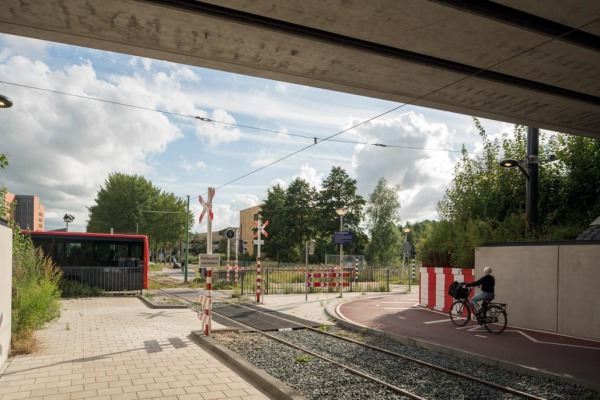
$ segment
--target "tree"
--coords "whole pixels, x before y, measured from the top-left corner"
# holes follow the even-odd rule
[[[191,213],[187,214],[187,201],[177,197],[173,194],[163,192],[149,181],[140,176],[132,176],[120,173],[109,174],[104,186],[98,191],[94,205],[88,207],[89,217],[87,228],[87,232],[108,232],[112,229],[114,233],[136,233],[148,235],[151,248],[154,249],[153,254],[157,254],[159,249],[169,249],[177,242],[185,239],[186,215],[189,220],[189,227],[193,226],[193,217]]]
[[[5,154],[0,153],[0,169],[3,169],[9,165],[9,163],[7,158]]]
[[[344,223],[347,229],[354,231],[356,241],[354,247],[354,252],[360,252],[366,245],[368,239],[360,226],[362,219],[362,209],[366,203],[363,197],[357,194],[357,187],[355,179],[351,179],[341,167],[333,167],[328,177],[323,180],[322,189],[318,194],[314,212],[315,218],[314,224],[317,237],[317,242],[315,253],[319,258],[324,259],[325,254],[336,254],[336,246],[333,242],[333,232],[339,231],[340,218],[336,213],[336,209],[347,209],[348,213],[344,217]]]
[[[398,198],[398,193],[400,189],[400,185],[396,185],[392,187],[387,187],[387,181],[382,177],[378,182],[373,192],[371,193],[369,202],[366,209],[366,214],[368,218],[368,226],[370,230],[370,242],[367,248],[366,257],[370,264],[375,265],[392,265],[398,262],[401,258],[403,237],[396,223],[399,222],[398,211],[400,207],[400,202]]]
[[[453,266],[468,267],[474,264],[474,248],[486,242],[556,240],[572,240],[600,214],[600,166],[597,161],[600,156],[600,144],[597,140],[560,134],[540,135],[540,155],[555,153],[559,161],[540,164],[538,207],[540,218],[535,230],[529,229],[525,212],[525,194],[526,178],[516,170],[511,171],[500,167],[497,162],[502,158],[524,160],[526,153],[526,128],[516,125],[512,137],[504,133],[500,140],[490,140],[478,120],[473,119],[483,140],[484,154],[474,158],[463,149],[463,157],[456,166],[453,181],[438,204],[442,221],[433,228],[422,246],[437,254],[450,253]],[[437,241],[439,248],[432,246],[433,241]]]
[[[288,233],[287,229],[286,200],[286,192],[279,184],[268,190],[267,197],[262,206],[262,215],[265,221],[269,220],[269,226],[268,230],[269,234],[268,240],[265,241],[264,249],[269,258],[276,260],[278,262],[283,262],[292,260],[294,251],[294,240]]]
[[[284,220],[286,227],[288,242],[293,244],[294,254],[293,252],[294,261],[301,261],[304,257],[304,250],[305,242],[312,236],[313,228],[313,221],[312,212],[316,194],[315,189],[306,181],[300,178],[296,178],[290,185],[286,191],[284,206],[285,207]]]
[[[111,173],[103,185],[98,192],[93,206],[88,207],[89,217],[87,228],[87,232],[110,232],[112,227],[114,233],[134,233],[138,231],[147,232],[155,216],[143,213],[144,210],[153,210],[153,205],[160,195],[160,190],[144,178],[140,176],[132,176],[120,173]]]

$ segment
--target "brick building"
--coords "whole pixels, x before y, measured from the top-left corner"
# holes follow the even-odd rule
[[[258,220],[259,215],[262,211],[261,205],[257,205],[240,211],[240,239],[242,242],[244,247],[243,252],[254,256],[256,253],[255,245],[253,245],[254,235],[254,221]]]
[[[38,196],[28,195],[20,195],[7,192],[5,196],[5,209],[9,212],[11,208],[12,204],[16,202],[16,205],[11,219],[15,220],[21,229],[27,229],[35,231],[45,231],[45,207],[40,202]]]

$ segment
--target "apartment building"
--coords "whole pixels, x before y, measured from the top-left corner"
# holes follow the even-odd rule
[[[257,250],[255,245],[253,245],[254,236],[254,232],[253,228],[255,228],[254,221],[257,221],[262,211],[261,205],[257,205],[240,211],[240,240],[243,242],[244,250],[243,252],[255,256]]]
[[[25,229],[37,231],[45,231],[45,207],[40,202],[38,197],[33,195],[20,195],[7,192],[5,196],[5,210],[9,213],[14,202],[16,203],[13,214],[11,219],[14,219],[21,229]]]

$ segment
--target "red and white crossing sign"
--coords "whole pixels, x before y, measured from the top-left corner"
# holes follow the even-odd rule
[[[212,209],[212,201],[215,193],[215,189],[209,186],[208,191],[208,201],[204,201],[203,196],[199,196],[199,201],[201,204],[203,208],[203,210],[199,218],[199,223],[201,223],[205,214],[208,212],[209,219],[212,221],[214,216]]]
[[[254,237],[258,237],[259,235],[259,234],[258,230],[260,230],[260,234],[265,237],[268,237],[268,234],[265,229],[268,225],[269,223],[268,219],[265,223],[260,226],[259,225],[259,221],[254,221],[254,225],[257,229],[257,232],[255,232]]]

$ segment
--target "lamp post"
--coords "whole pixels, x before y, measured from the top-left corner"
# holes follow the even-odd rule
[[[539,152],[539,128],[528,127],[527,136],[527,150],[526,159],[522,162],[512,159],[507,159],[500,161],[499,165],[503,167],[510,168],[517,167],[526,176],[526,214],[528,223],[531,230],[536,228],[538,220],[538,210],[537,206],[538,194],[538,181],[539,164],[545,162],[551,162],[557,160],[556,155],[552,154],[546,159],[540,159],[538,154]],[[527,171],[522,167],[522,163],[526,165]]]
[[[402,279],[404,275],[405,265],[407,257],[407,252],[409,251],[408,240],[408,233],[412,230],[408,227],[406,227],[402,230],[405,234],[405,241],[403,247],[403,262],[402,266],[401,279]],[[409,286],[410,284],[410,278],[409,280]]]
[[[343,285],[342,286],[343,278],[342,276],[343,272],[343,243],[340,243],[340,277],[339,281],[340,287],[340,297],[342,297],[342,293]],[[340,208],[341,209],[336,209],[336,213],[340,216],[340,231],[343,231],[343,219],[344,215],[348,212],[348,209]]]
[[[66,230],[68,233],[68,224],[74,221],[75,217],[71,214],[65,214],[63,218],[64,222],[66,222]]]
[[[13,103],[12,102],[9,98],[5,96],[0,94],[0,108],[8,108],[12,107]]]
[[[316,244],[315,240],[310,240],[306,241],[305,251],[305,262],[306,264],[304,276],[305,280],[305,301],[307,301],[308,287],[307,282],[308,284],[308,275],[307,277],[308,271],[308,256],[314,254],[315,242]]]

